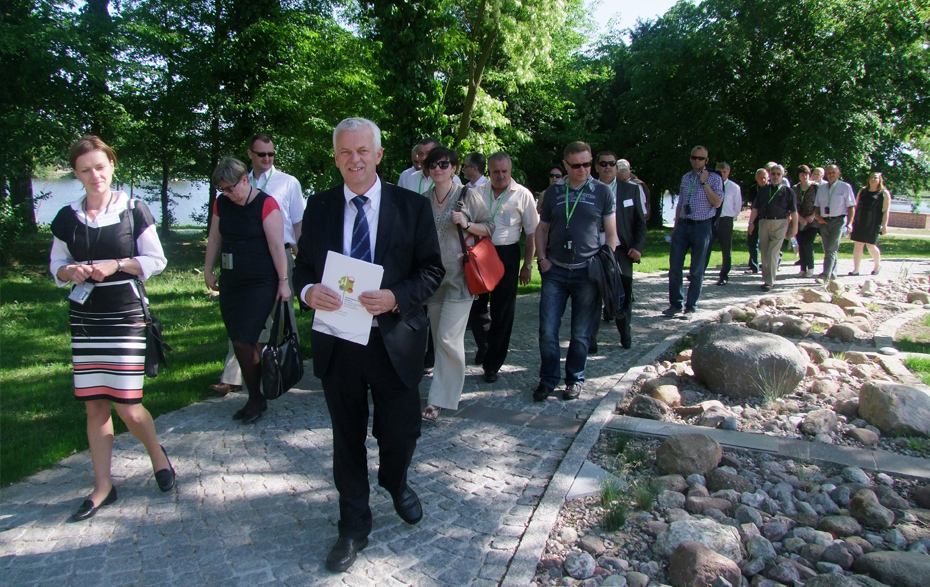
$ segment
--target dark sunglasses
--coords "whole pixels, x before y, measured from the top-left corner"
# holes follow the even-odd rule
[[[266,157],[274,157],[276,153],[274,151],[266,152],[262,152],[252,151],[255,155],[261,158]]]
[[[431,163],[428,167],[432,170],[438,168],[445,170],[449,168],[452,163],[448,160],[444,160],[440,161],[436,161]]]
[[[560,179],[564,176],[563,175],[558,173],[550,173],[549,176],[549,178]]]
[[[588,161],[586,162],[573,164],[569,164],[569,167],[575,170],[577,170],[581,168],[590,168],[592,165],[592,161]]]
[[[600,161],[599,160],[598,165],[602,167],[614,167],[617,165],[617,161],[613,160],[609,161]]]
[[[691,160],[697,160],[695,161],[705,160],[708,158],[706,157],[691,155]]]

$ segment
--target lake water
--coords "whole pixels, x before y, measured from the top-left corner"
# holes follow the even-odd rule
[[[48,198],[36,202],[36,219],[39,224],[49,224],[61,208],[77,201],[84,197],[84,189],[80,181],[73,179],[57,179],[53,180],[33,180],[33,192],[36,197],[45,192],[51,194]],[[169,188],[174,195],[171,209],[177,224],[203,224],[194,220],[193,215],[203,215],[208,201],[208,184],[204,182],[174,181],[169,182]],[[151,201],[150,196],[154,193],[151,188],[158,189],[154,186],[148,189],[136,186],[131,196],[146,201],[156,221],[161,221],[161,207],[159,201]],[[123,191],[130,193],[129,186],[122,186]]]

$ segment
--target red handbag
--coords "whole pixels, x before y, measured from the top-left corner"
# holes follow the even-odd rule
[[[504,273],[504,267],[490,238],[471,235],[466,239],[461,228],[458,227],[459,234],[462,246],[466,280],[470,293],[477,295],[491,292],[500,281]],[[476,240],[472,246],[466,243],[471,239]]]

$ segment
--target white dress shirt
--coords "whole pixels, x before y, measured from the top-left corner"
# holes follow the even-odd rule
[[[249,175],[249,184],[273,197],[277,202],[282,215],[284,243],[286,245],[295,245],[299,236],[295,234],[293,225],[302,221],[305,205],[300,184],[294,177],[279,170],[272,166],[268,171],[262,174],[256,179],[251,171]]]
[[[398,186],[413,191],[419,194],[424,194],[433,188],[434,182],[421,170],[408,175],[404,183],[399,182]],[[457,184],[462,185],[460,178],[455,174],[453,177],[453,182]]]
[[[838,179],[831,187],[828,182],[821,183],[818,187],[814,205],[821,210],[821,215],[825,218],[829,218],[847,215],[847,208],[852,207],[856,205],[856,199],[851,185]],[[825,209],[829,207],[829,212]]]
[[[741,187],[736,183],[730,180],[724,181],[724,198],[721,207],[721,217],[730,217],[735,218],[741,212],[742,204]]]

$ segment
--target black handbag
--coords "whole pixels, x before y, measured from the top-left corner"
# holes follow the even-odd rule
[[[261,388],[263,396],[268,400],[276,399],[297,384],[303,378],[304,370],[300,347],[295,327],[291,320],[290,314],[285,306],[284,301],[279,299],[275,304],[274,315],[271,328],[272,338],[262,352],[262,383]]]
[[[147,377],[153,378],[157,377],[160,367],[167,367],[167,362],[165,350],[172,351],[172,347],[164,341],[162,333],[162,324],[158,319],[151,315],[148,303],[148,298],[145,286],[141,279],[136,279],[136,287],[141,299],[145,323],[146,347],[144,372]],[[134,229],[134,216],[135,200],[131,199],[128,211],[131,231],[130,237],[132,241],[132,257],[136,255],[136,239]]]
[[[157,377],[160,367],[167,367],[165,350],[172,351],[172,347],[165,342],[162,335],[162,323],[150,313],[145,287],[141,280],[137,280],[136,284],[141,297],[146,329],[145,376],[152,378]]]

